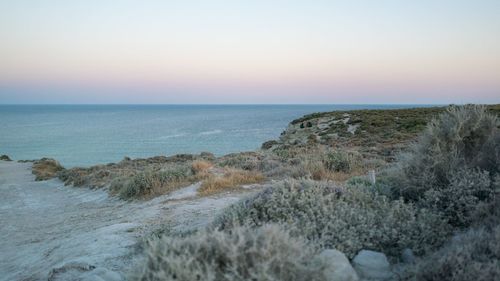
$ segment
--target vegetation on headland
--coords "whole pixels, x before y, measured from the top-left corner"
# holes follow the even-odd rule
[[[324,249],[340,249],[350,260],[363,249],[379,251],[387,255],[392,263],[399,263],[405,258],[400,254],[408,249],[418,257],[414,262],[402,264],[403,269],[398,272],[400,280],[469,280],[473,277],[482,280],[500,279],[500,201],[500,105],[484,106],[467,105],[436,108],[390,110],[367,110],[313,114],[292,122],[279,140],[266,142],[260,151],[231,154],[218,158],[208,153],[144,159],[125,159],[119,163],[59,171],[58,176],[68,184],[102,187],[110,186],[110,191],[124,198],[147,198],[166,193],[195,182],[201,182],[200,195],[208,195],[234,189],[243,184],[273,180],[267,187],[251,194],[225,210],[206,228],[194,233],[182,234],[172,233],[148,240],[145,260],[139,266],[133,278],[139,280],[329,280],[324,273],[327,266],[316,259]],[[377,182],[363,176],[370,170],[377,170]]]
[[[186,236],[166,236],[150,241],[145,262],[139,268],[135,280],[237,280],[286,280],[280,275],[286,267],[288,270],[305,268],[313,271],[308,278],[300,278],[302,271],[295,272],[291,280],[333,280],[313,261],[323,249],[339,249],[351,258],[362,249],[377,250],[389,256],[392,262],[399,263],[407,248],[417,256],[416,260],[402,265],[398,279],[404,280],[494,280],[500,277],[499,195],[500,132],[497,114],[488,113],[484,107],[472,106],[450,107],[441,113],[421,131],[418,140],[407,148],[396,162],[384,168],[378,182],[374,184],[357,177],[341,185],[319,180],[289,180],[276,183],[228,208],[205,230]],[[233,165],[258,170],[271,159],[247,153],[236,161],[225,161]],[[304,255],[288,255],[282,260],[289,265],[275,264],[261,258],[294,251],[294,247],[302,238],[309,242],[303,247],[310,258],[304,259]],[[272,249],[252,246],[256,239],[267,245],[267,239],[289,239],[289,243],[273,243]],[[299,159],[298,148],[293,148],[283,159]],[[272,236],[262,238],[261,233],[270,227],[277,229]],[[273,145],[273,151],[280,153],[279,144]],[[336,164],[335,172],[346,166]],[[325,169],[329,167],[328,162],[320,161]],[[338,265],[332,265],[331,274]]]

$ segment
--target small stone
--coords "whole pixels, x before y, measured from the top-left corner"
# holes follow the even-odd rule
[[[407,264],[411,264],[415,263],[415,257],[411,249],[407,248],[403,250],[402,255],[402,261]]]
[[[326,265],[323,270],[323,275],[327,281],[358,281],[359,279],[356,272],[352,267],[347,258],[343,253],[337,250],[331,249],[323,250],[319,255],[315,257],[314,261],[322,265]]]
[[[358,253],[353,260],[353,264],[354,268],[359,275],[362,280],[366,280],[381,281],[391,280],[394,278],[393,274],[390,269],[390,265],[385,254],[378,252],[367,250],[363,250]]]

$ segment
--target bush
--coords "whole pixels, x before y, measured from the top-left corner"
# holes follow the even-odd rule
[[[236,153],[223,156],[220,160],[218,164],[222,167],[229,167],[238,169],[249,170],[255,170],[258,168],[258,164],[261,159],[261,155],[257,153],[251,152],[245,152],[241,153]]]
[[[356,188],[344,189],[331,184],[311,181],[285,181],[277,184],[251,197],[231,206],[218,216],[214,222],[213,227],[220,229],[230,229],[239,225],[260,226],[267,223],[279,223],[288,225],[294,234],[303,236],[325,248],[336,248],[352,258],[360,249],[372,249],[396,256],[402,249],[407,247],[411,248],[418,254],[423,254],[429,249],[440,246],[449,234],[449,228],[440,217],[425,210],[417,210],[412,204],[405,204],[402,200],[390,201],[384,196],[379,195],[362,188]]]
[[[406,198],[416,200],[427,190],[434,187],[447,187],[451,181],[451,175],[458,170],[466,168],[470,169],[477,168],[487,171],[492,175],[498,173],[500,168],[500,137],[497,126],[497,120],[496,116],[489,114],[483,106],[469,105],[461,107],[452,106],[436,119],[432,120],[418,140],[411,148],[409,153],[403,155],[400,164],[404,182],[399,191]]]
[[[399,165],[398,173],[393,176],[393,193],[395,197],[403,196],[406,200],[416,202],[423,207],[432,208],[445,213],[451,224],[457,227],[467,226],[470,221],[469,214],[480,201],[489,201],[494,188],[492,179],[500,172],[500,135],[496,116],[488,113],[484,106],[468,105],[459,107],[453,106],[449,108],[436,119],[431,122],[415,144],[411,148],[409,152],[403,155]]]
[[[451,176],[451,183],[445,188],[438,187],[427,190],[422,198],[421,205],[442,212],[451,225],[459,227],[464,227],[470,225],[473,220],[473,216],[480,201],[488,201],[492,198],[493,192],[491,188],[491,181],[488,172],[475,169],[473,170],[460,170]]]
[[[49,158],[42,158],[42,159],[34,161],[33,164],[32,169],[32,173],[36,176],[35,180],[38,181],[48,180],[57,176],[58,172],[63,171],[64,169],[59,163],[59,162],[53,159]]]
[[[165,280],[191,281],[202,280],[212,281],[275,280],[324,280],[319,275],[320,269],[309,262],[315,253],[314,249],[310,247],[301,239],[291,237],[286,231],[275,225],[267,225],[259,228],[251,229],[244,227],[237,227],[228,232],[214,231],[204,231],[185,237],[172,237],[164,236],[160,239],[150,240],[147,249],[147,258],[138,270],[133,279],[142,281]]]
[[[417,265],[416,272],[416,280],[429,281],[444,281],[448,280],[459,281],[479,280],[483,281],[492,280],[500,280],[500,224],[491,228],[483,227],[476,229],[472,229],[465,233],[453,238],[449,244],[437,252],[425,258],[422,262]]]
[[[265,141],[261,146],[261,149],[266,150],[270,149],[274,146],[280,144],[275,140]]]
[[[0,158],[0,160],[7,161],[12,161],[10,157],[7,155],[1,155]]]
[[[331,171],[348,173],[352,171],[355,167],[359,167],[361,162],[361,156],[353,152],[349,152],[341,150],[336,150],[326,154],[324,158],[323,162],[326,168]]]
[[[138,173],[130,179],[126,180],[115,180],[112,185],[112,189],[116,189],[121,199],[126,199],[144,197],[155,195],[165,194],[186,183],[187,179],[191,174],[191,170],[186,166],[174,166],[167,169],[158,171],[146,171]]]
[[[193,174],[199,174],[206,173],[213,165],[213,164],[207,161],[203,160],[197,160],[192,163],[191,167]]]

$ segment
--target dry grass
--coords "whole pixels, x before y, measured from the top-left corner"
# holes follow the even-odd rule
[[[193,174],[198,175],[202,175],[208,173],[208,170],[213,167],[213,164],[210,162],[203,160],[197,160],[192,163],[191,167]]]
[[[143,198],[150,198],[168,193],[190,184],[197,180],[195,176],[193,175],[189,165],[183,164],[176,164],[174,165],[166,166],[159,170],[149,170],[135,174],[137,175],[115,179],[111,184],[110,190],[111,192],[119,195],[122,199]]]
[[[202,195],[208,195],[221,192],[227,190],[236,188],[241,185],[245,184],[249,184],[262,182],[265,178],[260,172],[254,171],[239,170],[233,169],[229,169],[222,176],[210,175],[203,181],[201,186],[198,191]]]
[[[51,178],[56,177],[58,172],[64,170],[64,169],[56,160],[48,158],[42,158],[42,159],[34,161],[32,168],[32,173],[36,176],[35,180],[40,181],[47,180]]]

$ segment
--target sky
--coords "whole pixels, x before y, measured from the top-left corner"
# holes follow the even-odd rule
[[[196,103],[310,103],[353,104],[394,103],[399,104],[500,103],[500,0],[402,0],[330,1],[232,0],[223,1],[113,0],[0,0],[0,104],[135,103],[155,104]]]

